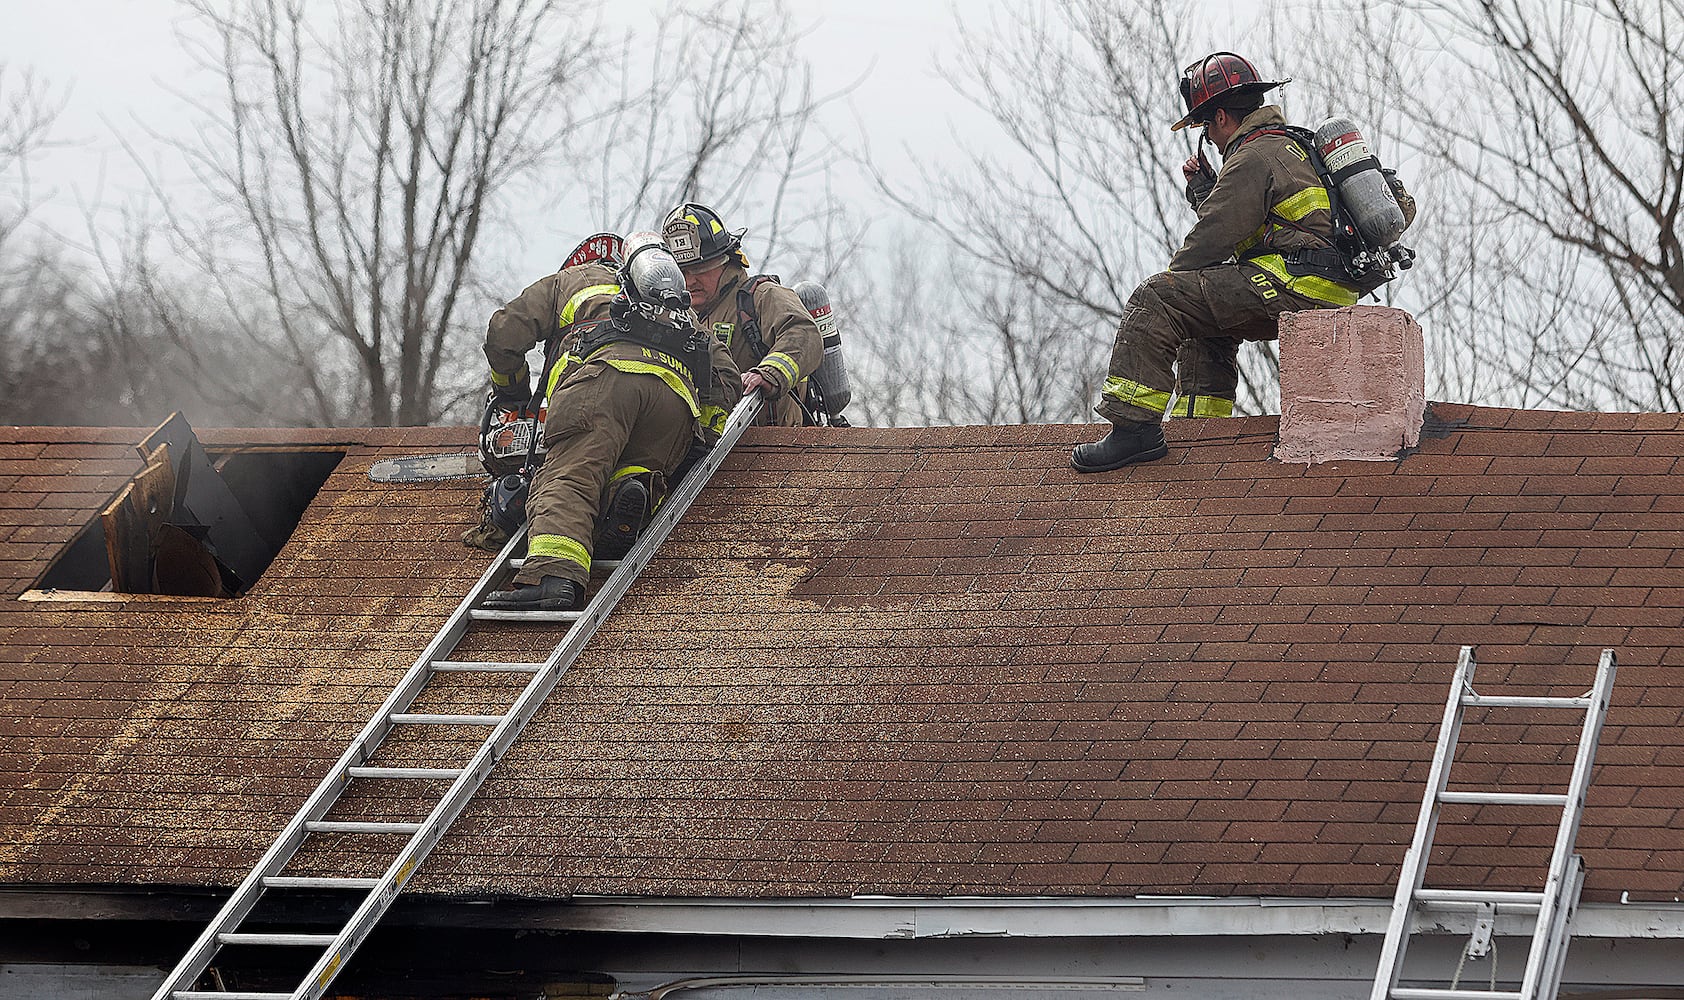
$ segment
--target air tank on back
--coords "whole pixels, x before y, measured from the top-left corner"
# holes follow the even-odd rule
[[[1314,133],[1317,149],[1338,187],[1338,195],[1364,239],[1372,247],[1382,250],[1392,247],[1398,242],[1406,226],[1404,214],[1367,142],[1354,121],[1346,115],[1334,115],[1325,120]]]
[[[822,284],[812,281],[801,281],[793,287],[814,320],[823,339],[823,358],[819,367],[810,377],[810,381],[822,398],[824,410],[833,426],[849,426],[842,413],[851,399],[851,385],[845,359],[841,347],[841,340],[836,317],[827,291]]]

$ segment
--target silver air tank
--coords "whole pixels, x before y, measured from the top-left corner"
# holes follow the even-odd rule
[[[1405,229],[1405,217],[1381,171],[1381,166],[1354,121],[1349,116],[1335,115],[1325,120],[1315,132],[1316,146],[1337,186],[1338,195],[1364,239],[1372,247],[1383,250],[1396,245]]]
[[[837,425],[842,412],[851,399],[851,386],[846,362],[841,349],[841,340],[836,318],[827,290],[815,281],[803,281],[795,284],[794,289],[817,325],[823,341],[823,357],[820,365],[810,378],[821,394],[826,412],[832,419],[833,425]]]

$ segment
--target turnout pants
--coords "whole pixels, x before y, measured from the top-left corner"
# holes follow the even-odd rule
[[[523,584],[535,584],[544,576],[563,577],[583,584],[588,581],[595,527],[605,493],[613,482],[626,475],[650,474],[652,503],[660,498],[666,479],[687,454],[697,426],[686,402],[656,375],[623,372],[602,361],[588,363],[558,386],[550,401],[545,430],[546,456],[533,484],[526,508],[531,521],[527,560],[514,580]]]
[[[1281,313],[1326,306],[1291,291],[1256,265],[1238,263],[1188,271],[1162,272],[1147,279],[1131,294],[1116,335],[1107,378],[1095,412],[1115,424],[1157,422],[1166,415],[1199,417],[1232,416],[1238,380],[1238,350],[1243,340],[1276,340]]]

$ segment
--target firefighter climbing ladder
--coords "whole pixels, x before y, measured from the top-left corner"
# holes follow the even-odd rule
[[[1597,746],[1615,678],[1615,655],[1611,649],[1602,652],[1592,689],[1578,697],[1481,696],[1473,687],[1475,664],[1473,647],[1463,647],[1451,686],[1413,842],[1405,857],[1370,1000],[1555,1000],[1571,935],[1570,925],[1584,877],[1583,861],[1574,851]],[[1543,890],[1532,892],[1423,888],[1423,881],[1442,804],[1560,806],[1562,811]],[[1476,707],[1583,711],[1584,719],[1571,775],[1565,793],[1550,794],[1449,790],[1450,772],[1466,709]],[[1416,907],[1473,910],[1477,916],[1475,940],[1488,939],[1498,909],[1535,915],[1535,923],[1520,990],[1443,988],[1406,988],[1398,986]]]
[[[513,555],[525,541],[524,529],[512,538],[367,724],[156,992],[152,1000],[317,1000],[396,898],[406,880],[424,860],[641,571],[759,411],[762,399],[755,393],[736,406],[716,446],[682,480],[633,547],[615,567],[585,608],[577,612],[496,611],[479,608],[482,598],[521,561]],[[296,988],[280,993],[195,989],[225,945],[260,946],[320,951],[320,956]],[[364,893],[361,904],[336,933],[247,932],[240,929],[266,892],[281,890],[340,890]],[[289,875],[284,871],[312,834],[369,835],[376,843],[407,834],[407,839],[378,878],[330,878]],[[477,621],[572,622],[562,641],[543,663],[463,662],[448,658]],[[439,674],[466,673],[532,674],[506,715],[424,714],[409,711],[430,680]],[[421,822],[368,822],[328,820],[328,812],[355,781],[400,781],[432,788],[445,779],[451,784]],[[374,754],[394,728],[416,726],[454,727],[459,731],[491,730],[470,761],[461,766],[412,768],[368,766]]]

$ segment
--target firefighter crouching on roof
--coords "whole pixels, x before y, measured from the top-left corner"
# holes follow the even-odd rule
[[[725,344],[741,372],[744,393],[762,389],[770,398],[762,420],[778,426],[802,426],[807,378],[823,361],[823,336],[797,293],[769,277],[748,275],[749,263],[740,246],[745,231],[729,232],[712,209],[688,202],[669,213],[662,226],[667,245],[680,266],[703,328]]]
[[[1114,425],[1105,439],[1075,448],[1071,464],[1080,472],[1107,471],[1168,454],[1161,423],[1166,414],[1178,417],[1225,417],[1233,414],[1238,378],[1238,351],[1242,341],[1276,339],[1280,315],[1288,311],[1349,306],[1359,298],[1332,247],[1334,225],[1328,193],[1306,151],[1284,132],[1285,119],[1277,106],[1263,104],[1263,94],[1287,81],[1262,81],[1251,62],[1223,51],[1198,60],[1185,70],[1180,87],[1188,113],[1172,129],[1198,125],[1222,154],[1222,169],[1214,175],[1201,154],[1187,160],[1182,169],[1198,220],[1164,271],[1137,287],[1125,306],[1097,411]],[[1387,178],[1407,220],[1413,220],[1414,204],[1392,174]]]
[[[530,525],[526,558],[510,590],[491,592],[483,603],[486,608],[577,611],[583,604],[598,516],[606,495],[616,515],[647,516],[664,493],[665,483],[698,438],[711,445],[740,396],[740,375],[723,346],[697,326],[680,270],[656,233],[640,233],[626,239],[624,263],[618,273],[596,263],[566,269],[531,286],[491,319],[485,346],[495,390],[515,399],[531,393],[524,356],[538,340],[554,335],[550,323],[578,338],[551,368],[544,439],[548,449],[526,505]]]

